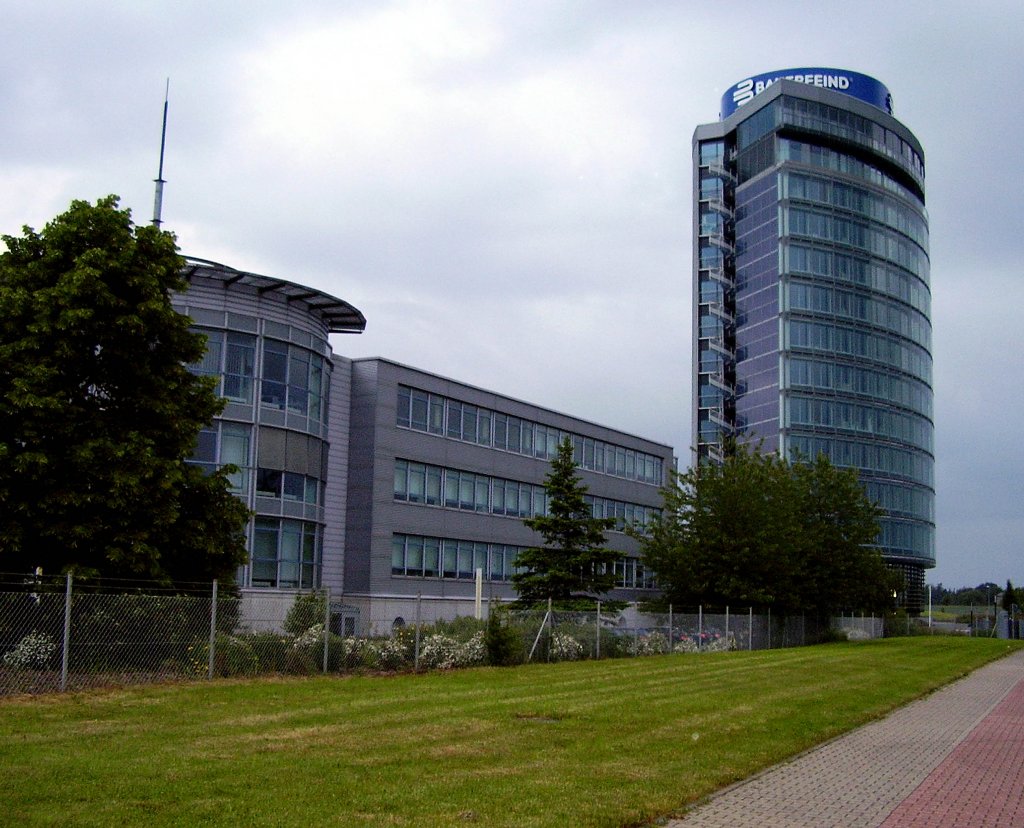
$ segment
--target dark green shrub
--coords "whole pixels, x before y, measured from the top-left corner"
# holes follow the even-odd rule
[[[226,677],[258,674],[259,669],[259,659],[249,640],[245,638],[217,632],[214,647],[214,676]],[[195,672],[200,675],[206,675],[208,670],[209,648],[208,640],[201,640],[188,648],[191,663]]]
[[[848,633],[844,630],[830,627],[821,632],[816,643],[836,643],[849,641]]]
[[[522,633],[511,625],[508,613],[497,609],[492,609],[488,617],[484,633],[484,643],[487,654],[487,663],[494,666],[506,666],[523,663],[526,655]]]
[[[245,638],[249,643],[256,655],[258,660],[259,669],[260,673],[282,673],[287,671],[287,656],[292,644],[291,637],[268,631],[248,634]]]
[[[326,597],[323,593],[311,592],[296,596],[294,603],[288,612],[284,622],[284,630],[294,636],[299,636],[311,627],[324,622],[326,607]]]
[[[451,620],[439,620],[430,625],[421,626],[421,639],[424,635],[439,634],[445,635],[460,641],[468,641],[476,633],[486,628],[486,622],[469,616],[458,616]]]

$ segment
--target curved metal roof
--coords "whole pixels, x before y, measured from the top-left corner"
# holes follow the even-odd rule
[[[301,301],[322,318],[330,333],[360,333],[366,328],[366,320],[363,314],[349,303],[315,289],[284,280],[243,271],[215,262],[191,256],[185,256],[186,264],[182,274],[188,282],[195,276],[219,281],[227,288],[236,283],[254,288],[259,294],[274,293],[282,297],[288,302]]]

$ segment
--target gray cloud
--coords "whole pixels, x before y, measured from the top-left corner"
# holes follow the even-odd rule
[[[1013,316],[1023,301],[1020,170],[1021,115],[1011,96],[1024,68],[1016,38],[1024,18],[1016,2],[788,3],[782,10],[762,3],[594,2],[586,4],[530,0],[519,3],[302,3],[299,9],[243,3],[8,3],[4,16],[8,40],[0,57],[0,189],[0,230],[40,224],[75,199],[119,192],[141,222],[150,217],[164,79],[171,76],[171,95],[164,220],[188,253],[309,284],[354,302],[370,320],[366,335],[336,339],[336,351],[353,356],[379,354],[669,443],[687,463],[690,419],[690,138],[696,124],[716,119],[721,91],[746,75],[787,66],[836,64],[872,74],[891,87],[898,116],[921,138],[927,153],[934,303],[939,548],[933,579],[955,584],[1024,577],[1017,541],[1024,529],[1016,483],[1024,456],[1010,416],[1021,407],[1021,332]]]

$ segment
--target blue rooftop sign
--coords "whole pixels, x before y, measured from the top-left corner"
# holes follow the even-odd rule
[[[726,118],[778,80],[787,79],[848,94],[892,114],[892,98],[887,88],[879,81],[867,75],[842,69],[814,67],[779,70],[747,78],[729,88],[723,96],[721,102],[721,119]]]

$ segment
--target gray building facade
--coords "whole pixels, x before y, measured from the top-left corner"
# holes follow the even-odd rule
[[[361,333],[367,321],[352,305],[311,288],[197,259],[189,259],[185,271],[188,289],[172,298],[175,309],[190,316],[208,342],[207,354],[191,370],[216,378],[226,409],[200,434],[193,462],[213,468],[230,463],[239,469],[231,478],[233,491],[254,513],[246,532],[250,558],[238,575],[243,594],[261,618],[283,617],[297,591],[328,587],[344,631],[384,633],[420,613],[424,621],[474,613],[479,569],[482,601],[514,599],[511,580],[518,550],[541,541],[521,520],[546,510],[544,480],[560,439],[570,436],[595,515],[615,517],[617,528],[607,533],[609,546],[623,553],[616,567],[620,587],[612,596],[630,600],[651,595],[654,584],[637,559],[637,544],[621,530],[628,523],[644,524],[660,507],[660,489],[675,461],[670,447],[384,359],[351,359],[332,353],[329,334]]]
[[[617,527],[607,533],[608,546],[623,553],[616,569],[620,586],[610,597],[631,600],[652,596],[653,579],[638,560],[638,544],[621,530],[628,523],[642,524],[660,509],[660,490],[674,461],[670,447],[382,358],[352,360],[351,401],[344,585],[346,603],[355,604],[379,631],[399,618],[409,622],[419,594],[422,617],[430,619],[472,613],[476,596],[476,571],[481,570],[483,601],[515,598],[511,582],[518,550],[541,542],[539,535],[525,527],[522,520],[547,509],[543,484],[559,442],[567,436],[572,440],[579,474],[589,489],[588,499],[596,515],[617,518]]]

